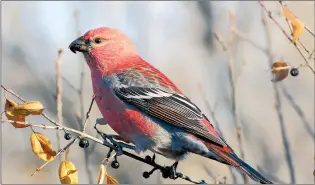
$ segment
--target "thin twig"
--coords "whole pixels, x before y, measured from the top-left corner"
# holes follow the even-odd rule
[[[95,95],[94,97],[93,95],[92,100],[89,107],[87,114],[86,112],[86,117],[84,123],[83,132],[85,132],[86,124],[89,118],[91,110],[92,110],[92,107],[95,100]]]
[[[311,56],[311,53],[310,52],[300,40],[299,38],[298,41],[299,43],[307,53]],[[293,35],[293,31],[290,22],[289,24],[289,20],[286,18],[285,17],[288,26],[292,35]],[[280,4],[282,8],[282,12],[284,7],[284,6],[282,2],[283,1],[279,1]]]
[[[236,103],[235,85],[233,75],[233,60],[230,52],[228,47],[218,33],[214,33],[216,39],[220,44],[222,47],[222,48],[226,53],[228,57],[228,71],[229,81],[231,89],[231,104],[233,123],[235,128],[238,132],[237,137],[237,139],[239,146],[240,155],[241,159],[245,160],[245,153],[243,147],[243,143],[241,135],[241,129],[239,125],[237,120]],[[247,175],[243,174],[241,174],[243,178],[245,185],[246,183],[247,185],[249,180]]]
[[[315,49],[313,49],[313,50],[310,54],[308,58],[310,60],[311,59],[313,54],[314,54]],[[313,59],[315,58],[314,56]]]
[[[259,166],[257,166],[257,170],[263,174],[269,179],[273,182],[281,184],[290,184],[288,183],[283,181],[278,178],[278,177],[264,169]]]
[[[85,62],[81,60],[81,65],[80,82],[80,86],[78,92],[79,97],[80,113],[80,117],[82,118],[85,112],[84,109],[84,86],[85,68]],[[89,184],[93,184],[91,171],[89,168],[89,162],[88,151],[86,148],[84,151],[84,155],[86,170],[88,175],[89,183]],[[75,10],[74,12],[75,26],[76,35],[78,38],[81,34],[79,30],[79,14],[78,10]],[[79,126],[83,132],[85,132],[87,121],[84,121],[83,123],[83,119],[79,120],[78,118],[78,122]]]
[[[290,150],[290,145],[287,136],[286,129],[284,123],[284,119],[281,110],[281,105],[280,95],[278,87],[276,83],[273,83],[273,87],[275,95],[275,105],[277,112],[278,117],[281,131],[282,141],[284,146],[285,152],[286,161],[287,163],[290,175],[292,185],[293,184],[295,184],[295,175],[293,163]],[[270,34],[266,24],[266,21],[263,15],[262,16],[262,21],[265,31],[267,41],[268,55],[267,54],[269,65],[272,65],[273,61],[273,59],[270,48],[271,42]]]
[[[7,92],[11,94],[20,100],[25,103],[26,101],[27,103],[27,101],[17,94],[12,91],[13,90],[8,89],[1,84],[1,88],[2,88]],[[59,126],[59,123],[58,123],[49,117],[44,113],[40,114],[50,122],[56,126]]]
[[[273,20],[273,21],[283,33],[292,44],[293,44],[300,54],[305,62],[308,68],[315,74],[315,70],[310,66],[308,60],[303,54],[296,44],[293,43],[293,41],[288,33],[286,33],[286,32],[278,22],[278,21],[275,20],[271,13],[264,5],[261,1],[259,2],[264,11],[265,11],[270,19]]]
[[[61,67],[60,69],[62,54],[63,56],[63,51],[61,48],[58,52],[58,57],[56,61],[56,81],[57,99],[57,113],[58,121],[61,127],[63,125],[63,121],[62,98],[62,90],[61,73]],[[58,145],[57,144],[58,149],[59,151],[61,147],[60,138],[60,133],[58,132],[56,132],[57,141]],[[59,155],[59,159],[61,162],[61,155]]]
[[[236,36],[249,43],[256,48],[261,51],[265,53],[267,52],[267,49],[257,44],[257,43],[250,39],[242,32],[235,27],[231,27],[231,30]]]
[[[34,175],[41,170],[47,165],[51,162],[55,160],[55,158],[67,150],[80,136],[78,136],[65,146],[63,149],[59,150],[54,159],[50,161],[45,162],[43,165],[36,169],[37,170],[30,175],[32,176]]]
[[[0,123],[8,122],[9,123],[14,123],[25,124],[31,127],[46,129],[61,130],[70,132],[78,134],[77,138],[79,137],[83,137],[91,140],[97,143],[107,147],[113,150],[117,150],[117,146],[101,140],[86,133],[75,129],[69,128],[65,126],[60,126],[57,122],[57,126],[53,126],[41,125],[31,124],[27,122],[23,122],[8,120],[0,120]],[[148,162],[147,160],[137,156],[124,150],[121,150],[121,154],[134,159],[152,166],[157,169],[164,171],[168,170],[168,168],[152,162]],[[194,180],[187,176],[179,172],[176,173],[176,174],[178,178],[181,178],[187,181],[198,184],[205,184],[205,181],[201,180],[201,181]],[[11,92],[14,96],[19,97],[17,94],[12,91]],[[64,149],[64,152],[69,146],[67,145]],[[88,113],[85,115],[89,115],[90,110],[92,109],[90,108]],[[5,89],[2,85],[0,86],[4,89]],[[46,164],[43,165],[46,166],[49,162]],[[60,152],[61,154],[60,150],[58,153]],[[94,95],[93,98],[95,97]],[[40,170],[35,170],[38,171]]]
[[[283,93],[289,102],[300,118],[306,131],[310,137],[314,140],[315,140],[315,134],[313,130],[314,130],[310,125],[306,119],[304,113],[300,107],[295,101],[291,94],[288,91],[284,85],[282,85],[281,88]]]

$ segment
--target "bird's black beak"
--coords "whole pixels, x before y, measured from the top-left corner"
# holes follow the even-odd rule
[[[69,46],[69,49],[74,53],[76,53],[76,51],[83,52],[87,51],[88,49],[88,47],[83,37],[80,37],[78,38],[72,42]]]

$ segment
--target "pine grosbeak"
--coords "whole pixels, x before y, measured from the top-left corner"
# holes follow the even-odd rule
[[[102,114],[104,119],[117,134],[129,141],[133,143],[138,151],[150,150],[155,153],[160,154],[170,159],[174,159],[177,167],[178,161],[184,159],[187,154],[192,153],[206,157],[234,167],[254,180],[261,183],[272,183],[243,161],[235,154],[233,150],[219,134],[207,118],[197,106],[177,88],[175,84],[161,72],[140,57],[137,52],[135,47],[127,36],[118,30],[106,27],[102,27],[89,31],[71,43],[69,47],[74,53],[77,51],[82,52],[90,69],[92,81],[93,89],[96,96],[96,102]]]

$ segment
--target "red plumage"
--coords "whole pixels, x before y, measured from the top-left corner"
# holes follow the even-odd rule
[[[142,59],[138,54],[135,47],[126,35],[117,30],[109,28],[99,28],[90,31],[75,41],[70,45],[70,49],[83,52],[91,71],[93,89],[96,95],[96,101],[101,112],[104,118],[113,129],[121,136],[135,144],[137,149],[142,150],[150,149],[152,151],[177,160],[181,159],[189,152],[198,154],[238,168],[242,172],[248,175],[256,181],[263,183],[271,183],[238,157],[230,147],[226,143],[210,122],[202,112],[189,98],[185,96],[174,83],[159,70]]]

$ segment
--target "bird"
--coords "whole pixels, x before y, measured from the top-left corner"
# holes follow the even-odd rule
[[[248,164],[238,157],[234,151],[227,143],[196,104],[191,101],[169,78],[158,69],[143,59],[139,54],[135,46],[129,37],[124,33],[118,29],[107,27],[99,27],[88,31],[84,34],[76,39],[69,45],[69,49],[74,53],[78,52],[82,53],[90,69],[93,91],[97,105],[106,123],[121,137],[135,145],[135,151],[140,152],[149,150],[155,154],[159,154],[176,162],[172,166],[175,170],[179,162],[187,158],[188,155],[192,153],[205,157],[233,167],[245,174],[255,181],[264,184],[273,184]]]

